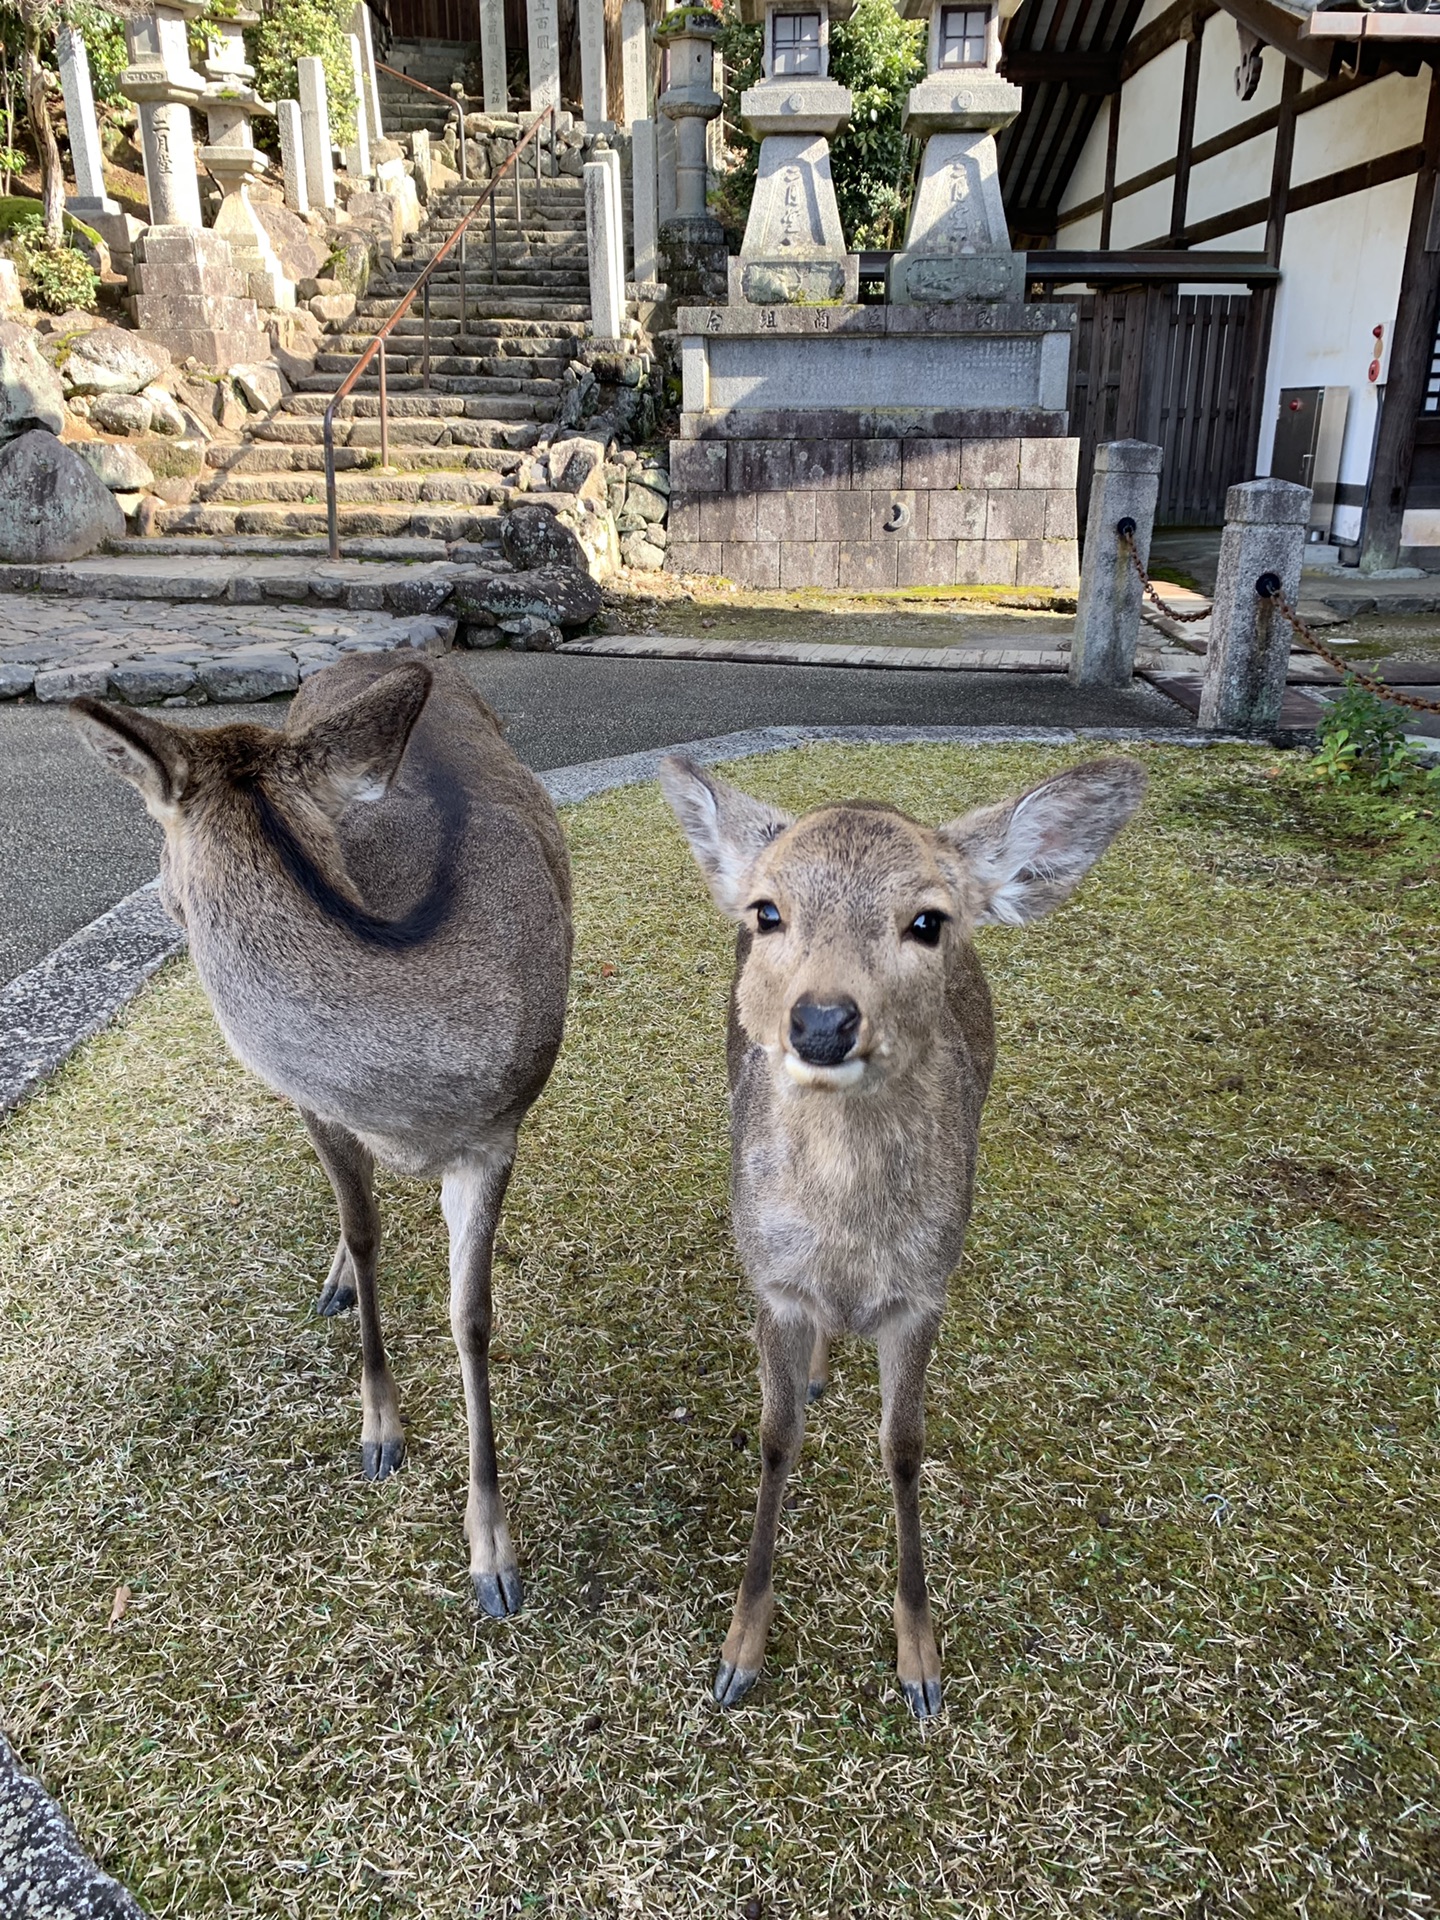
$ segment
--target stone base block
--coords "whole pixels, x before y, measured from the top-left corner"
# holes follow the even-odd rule
[[[1025,255],[1008,251],[979,251],[968,254],[899,253],[892,257],[888,271],[887,298],[893,305],[927,305],[972,300],[1014,301],[1024,299]]]
[[[793,304],[809,307],[838,303],[857,303],[859,287],[859,256],[848,254],[836,259],[774,260],[735,258],[728,261],[728,289],[730,305],[772,306]]]
[[[658,274],[674,302],[724,300],[727,296],[727,267],[729,259],[722,226],[711,216],[674,218],[661,225],[657,238]]]
[[[197,327],[156,326],[142,321],[141,325],[148,336],[166,346],[177,361],[192,357],[205,366],[224,370],[234,365],[268,358],[270,351],[268,335],[258,329],[230,331]]]
[[[869,589],[977,584],[1074,590],[1079,578],[1074,496],[1078,441],[1013,433],[966,439],[675,440],[671,445],[668,570],[723,573],[745,587]]]

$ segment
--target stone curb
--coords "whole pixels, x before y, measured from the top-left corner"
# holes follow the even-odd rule
[[[7,1740],[0,1733],[0,1913],[20,1919],[30,1915],[36,1920],[144,1920],[144,1911],[122,1885],[99,1869],[87,1856],[69,1820],[34,1777],[22,1771]]]

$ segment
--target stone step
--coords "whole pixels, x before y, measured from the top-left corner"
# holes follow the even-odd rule
[[[442,376],[449,380],[482,381],[483,385],[452,386],[441,390],[552,395],[559,392],[559,380],[566,364],[554,359],[502,362],[487,358],[441,352],[439,343],[431,341],[430,370],[433,379]],[[387,352],[387,375],[399,391],[403,382],[420,379],[423,374],[423,345],[415,340],[407,353]],[[316,375],[348,374],[359,355],[353,351],[317,354],[314,364]],[[301,390],[320,390],[308,386],[308,378],[301,376]]]
[[[458,311],[453,315],[431,312],[431,340],[461,338],[479,352],[497,350],[519,353],[562,354],[572,358],[575,345],[587,336],[583,323],[544,323],[533,320],[479,315],[468,309],[464,336],[459,335]],[[419,338],[423,330],[423,317],[411,310],[399,322],[390,337],[398,341],[408,336]],[[374,331],[358,329],[352,320],[340,324],[331,339],[358,337],[367,345]]]
[[[239,447],[212,444],[206,451],[207,468],[214,473],[232,476],[255,474],[323,474],[325,465],[323,443],[319,440],[302,444],[261,440]],[[455,471],[503,477],[514,472],[524,457],[521,451],[481,447],[419,446],[399,441],[392,432],[392,461],[405,472]],[[335,453],[337,472],[372,472],[379,464],[378,443],[376,447],[336,445]]]
[[[488,387],[488,382],[466,382],[463,378],[445,382],[433,379],[428,389],[423,388],[419,375],[405,375],[397,380],[387,398],[393,408],[402,399],[469,399],[476,409],[471,417],[500,421],[534,420],[546,423],[555,411],[553,400],[543,395],[535,399],[525,395],[473,391],[475,386]],[[340,375],[315,375],[305,379],[291,401],[317,399],[323,402],[326,395],[336,392],[341,384]],[[347,402],[355,395],[376,397],[378,418],[379,379],[366,375],[359,380],[346,397]]]
[[[340,507],[337,518],[341,535],[396,537],[406,535],[445,540],[498,540],[498,524],[503,510],[494,506],[456,506],[383,503]],[[218,536],[253,534],[279,538],[324,535],[328,523],[324,502],[314,505],[216,504],[196,503],[180,508],[162,508],[156,520],[161,534],[190,533]]]
[[[433,386],[429,391],[399,393],[389,398],[388,409],[392,419],[426,419],[456,421],[501,420],[525,416],[511,411],[496,414],[490,410],[490,403],[481,397],[441,391]],[[271,417],[267,424],[286,418],[310,418],[320,422],[330,403],[324,392],[296,392],[288,398],[282,411]],[[378,382],[377,391],[352,392],[337,404],[336,419],[341,420],[351,417],[379,419]],[[506,397],[504,404],[513,409],[516,403]]]
[[[493,294],[471,290],[467,303],[467,315],[474,317],[528,318],[537,321],[586,321],[589,317],[589,301],[559,299],[542,289],[508,292],[502,291]],[[393,311],[394,303],[367,298],[358,304],[357,316],[372,320],[377,330]],[[432,324],[436,318],[459,320],[460,310],[458,293],[453,297],[431,297]]]
[[[542,426],[533,420],[516,422],[446,417],[408,417],[392,413],[389,428],[392,457],[397,449],[419,447],[479,450],[523,450],[535,445]],[[278,417],[257,424],[251,431],[256,444],[323,447],[323,420],[319,413],[312,418]],[[343,403],[346,411],[333,425],[337,448],[378,449],[381,443],[377,401],[360,395],[358,404],[370,411],[356,418],[349,414],[350,401]]]
[[[336,472],[337,499],[341,505],[371,505],[391,503],[424,503],[462,507],[500,505],[512,491],[501,475],[490,478],[444,471],[430,474]],[[197,490],[196,501],[206,504],[234,503],[325,505],[325,480],[322,472],[311,474],[268,474],[220,475]]]
[[[432,366],[439,366],[443,357],[452,363],[446,371],[483,373],[502,378],[517,377],[560,378],[574,357],[577,341],[547,343],[556,349],[548,354],[498,350],[498,344],[467,335],[461,339],[456,329],[448,324],[443,333],[432,326]],[[416,366],[423,349],[422,332],[402,327],[387,337],[387,363],[402,366],[407,360]],[[328,337],[327,352],[316,356],[318,362],[346,356],[347,363],[366,349],[375,336],[363,333],[346,333]]]

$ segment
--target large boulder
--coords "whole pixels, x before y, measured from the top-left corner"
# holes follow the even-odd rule
[[[152,429],[154,408],[151,402],[144,394],[104,393],[95,396],[88,404],[88,419],[98,431],[120,435],[144,435]]]
[[[562,524],[552,509],[538,505],[516,506],[500,522],[503,552],[516,568],[526,570],[559,568],[587,572],[587,556],[575,534]]]
[[[0,323],[0,444],[41,428],[57,436],[65,426],[66,414],[62,381],[40,352],[34,334],[21,323]]]
[[[601,590],[586,572],[566,567],[552,567],[503,575],[476,574],[457,579],[448,609],[463,622],[484,626],[530,617],[563,630],[585,626],[602,608]]]
[[[171,364],[168,349],[137,334],[115,327],[101,326],[77,339],[63,362],[62,375],[66,391],[87,394],[116,393],[137,394],[163,374]]]
[[[103,540],[124,535],[124,516],[113,495],[82,457],[47,431],[31,430],[0,449],[0,561],[34,563],[69,560],[91,553]]]
[[[287,278],[297,281],[318,276],[326,258],[326,251],[316,240],[302,219],[281,204],[255,203],[253,210],[275,249]]]
[[[100,440],[77,443],[75,450],[108,489],[113,493],[125,493],[149,489],[155,482],[154,472],[137,450],[126,444]]]

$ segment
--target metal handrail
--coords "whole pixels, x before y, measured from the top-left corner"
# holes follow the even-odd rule
[[[418,90],[422,91],[442,101],[457,116],[457,148],[458,168],[462,182],[467,180],[466,146],[464,118],[464,109],[461,101],[445,94],[382,62],[375,61],[376,70],[387,74]]]
[[[544,108],[520,136],[514,150],[421,273],[368,344],[331,399],[323,419],[329,558],[341,558],[333,428],[336,407],[351,391],[372,360],[379,354],[379,387],[382,471],[389,469],[388,401],[385,341],[418,296],[423,293],[423,390],[430,390],[430,277],[458,243],[460,248],[460,332],[457,338],[463,338],[466,321],[466,232],[479,213],[488,205],[490,219],[491,285],[498,281],[495,195],[506,174],[514,169],[517,228],[522,216],[519,161],[530,140],[535,139],[535,180],[538,189],[541,178],[541,148],[537,133],[547,118],[551,124],[552,178],[559,176],[559,163],[555,106]]]

